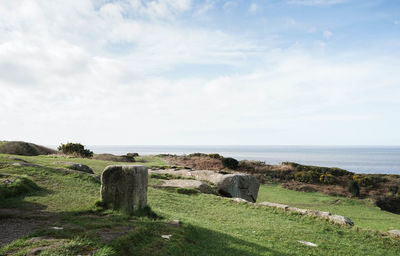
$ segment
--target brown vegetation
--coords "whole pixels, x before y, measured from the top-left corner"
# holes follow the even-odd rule
[[[181,156],[171,155],[162,155],[163,159],[172,165],[180,166],[200,170],[212,170],[222,172],[238,172],[247,173],[253,175],[262,183],[278,182],[282,183],[282,187],[293,190],[311,192],[319,192],[330,195],[351,197],[352,196],[358,196],[362,198],[369,198],[383,209],[398,213],[400,213],[400,175],[370,174],[357,174],[338,168],[333,168],[303,165],[289,162],[282,163],[281,165],[269,165],[260,161],[251,161],[245,160],[239,161],[238,167],[234,170],[228,169],[224,167],[221,161],[222,157],[217,154],[210,155],[199,153]],[[350,182],[356,186],[357,193],[349,189]]]

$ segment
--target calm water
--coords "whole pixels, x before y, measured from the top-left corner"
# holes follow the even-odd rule
[[[289,161],[304,164],[332,167],[338,167],[359,173],[375,173],[400,174],[400,147],[396,146],[391,147],[387,146],[378,147],[374,146],[348,146],[344,147],[340,146],[87,146],[96,153],[125,154],[129,152],[136,152],[142,155],[146,155],[166,153],[173,154],[186,154],[198,152],[207,153],[218,153],[226,157],[233,157],[239,160],[243,159],[264,161],[269,164],[277,164],[285,161]]]

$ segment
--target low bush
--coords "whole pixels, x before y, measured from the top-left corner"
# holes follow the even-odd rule
[[[221,159],[221,161],[224,167],[226,168],[233,169],[233,170],[238,168],[239,163],[236,159],[229,157],[225,158],[225,157]]]
[[[91,158],[93,156],[93,152],[85,148],[82,144],[78,143],[69,143],[65,144],[61,144],[58,148],[59,151],[65,154],[69,155],[73,155],[77,157]]]
[[[400,214],[400,197],[398,196],[381,196],[376,199],[376,205],[383,210],[398,214]]]
[[[294,177],[296,181],[307,183],[318,183],[320,180],[320,176],[321,176],[319,172],[313,171],[300,171],[295,173]]]
[[[355,174],[346,170],[334,167],[333,168],[325,167],[302,165],[297,163],[289,162],[282,162],[283,165],[286,165],[294,169],[299,172],[307,172],[311,171],[316,173],[325,174],[330,174],[337,177],[338,176],[352,175]]]
[[[192,153],[187,156],[189,157],[204,157],[209,156],[207,154],[203,153]]]
[[[351,180],[348,185],[347,188],[348,192],[349,192],[355,197],[359,197],[360,195],[360,190],[359,185],[356,181],[352,180]]]
[[[387,181],[386,180],[386,179],[378,175],[365,175],[355,174],[357,175],[353,175],[353,180],[363,187],[376,187],[379,183]]]
[[[221,159],[224,157],[222,156],[217,153],[212,153],[207,155],[211,158],[220,159]]]
[[[325,174],[322,174],[319,179],[321,183],[328,184],[335,184],[336,182],[336,177],[329,173]]]

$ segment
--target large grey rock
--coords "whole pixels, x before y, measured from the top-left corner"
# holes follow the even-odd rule
[[[93,170],[88,166],[83,164],[71,162],[67,162],[57,161],[56,164],[62,164],[66,166],[66,168],[68,168],[74,170],[80,171],[92,174],[94,174]]]
[[[106,167],[101,176],[101,199],[107,208],[119,209],[130,214],[135,210],[142,208],[147,204],[148,171],[146,167],[135,165],[112,165]]]
[[[255,177],[247,174],[227,174],[222,176],[217,180],[216,184],[218,193],[224,196],[231,197],[238,197],[246,200],[250,202],[256,202],[259,188],[260,184]]]
[[[159,170],[155,171],[151,171],[151,173],[162,173],[171,174],[188,178],[193,178],[197,180],[211,182],[217,186],[217,191],[220,195],[233,198],[238,197],[246,200],[250,202],[256,202],[257,197],[260,184],[255,177],[247,174],[223,174],[212,171],[204,170]]]
[[[196,189],[200,191],[201,193],[214,194],[215,192],[209,185],[203,182],[196,180],[195,180],[173,179],[175,180],[166,180],[162,182],[159,186],[162,187],[166,187],[185,188]]]

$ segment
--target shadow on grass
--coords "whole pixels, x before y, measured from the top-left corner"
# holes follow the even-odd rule
[[[116,211],[104,210],[92,211],[66,212],[60,213],[60,223],[64,228],[62,231],[46,230],[35,235],[55,237],[66,239],[74,239],[77,237],[81,237],[85,239],[97,249],[107,248],[111,248],[114,253],[109,255],[256,255],[286,255],[286,254],[258,244],[252,243],[230,235],[200,227],[187,224],[177,225],[168,225],[165,220],[158,218],[155,219],[151,216],[146,216],[148,212],[154,213],[146,209],[145,214],[125,215]],[[110,240],[103,240],[104,236],[111,236],[115,236]],[[163,235],[172,235],[168,238],[162,238]]]

